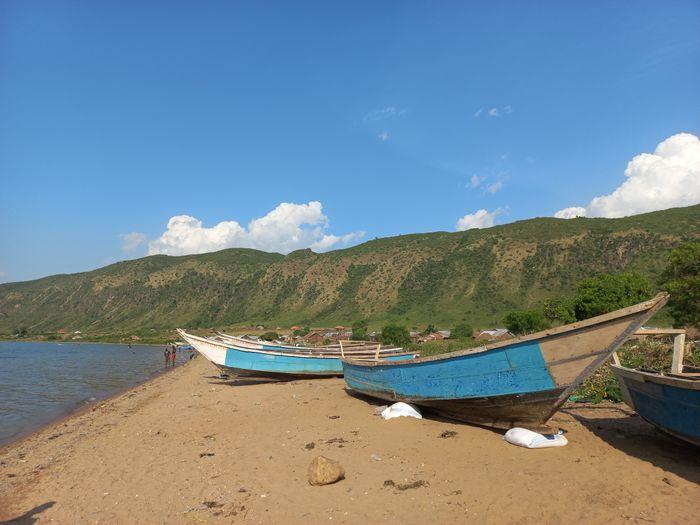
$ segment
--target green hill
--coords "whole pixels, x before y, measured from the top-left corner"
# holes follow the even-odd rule
[[[700,205],[617,219],[571,219],[538,218],[485,229],[453,233],[439,232],[378,239],[350,248],[319,254],[304,249],[285,256],[246,249],[230,249],[208,254],[175,257],[160,255],[122,262],[93,271],[0,285],[0,333],[8,334],[22,325],[32,334],[79,330],[91,333],[145,333],[150,330],[163,331],[179,326],[196,327],[262,324],[270,326],[350,324],[354,319],[369,318],[374,326],[391,319],[415,327],[429,322],[446,327],[464,319],[476,326],[499,325],[505,312],[571,293],[577,281],[603,271],[637,270],[654,280],[664,266],[666,253],[685,239],[700,237]]]

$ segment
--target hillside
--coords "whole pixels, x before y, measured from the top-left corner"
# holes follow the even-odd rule
[[[506,312],[572,292],[577,281],[601,271],[637,270],[654,280],[665,264],[665,253],[685,239],[700,237],[700,205],[617,219],[571,219],[537,218],[481,230],[447,233],[416,234],[373,240],[351,248],[319,254],[304,249],[285,256],[246,249],[229,249],[214,253],[177,257],[159,255],[115,264],[93,271],[69,275],[57,275],[32,281],[0,285],[0,333],[8,334],[21,325],[31,334],[50,333],[60,329],[107,333],[143,333],[152,329],[162,331],[179,326],[194,327],[261,324],[272,326],[348,324],[358,318],[368,318],[375,324],[392,319],[414,327],[430,322],[448,327],[463,319],[478,327],[498,324]]]

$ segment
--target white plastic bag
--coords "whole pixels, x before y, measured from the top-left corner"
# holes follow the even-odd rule
[[[539,448],[558,447],[565,446],[568,442],[567,438],[562,433],[545,435],[523,428],[515,427],[507,431],[504,436],[504,440],[512,444],[528,448]]]
[[[418,419],[422,419],[421,413],[412,405],[402,402],[398,402],[382,410],[381,417],[385,420],[400,417],[413,417]]]

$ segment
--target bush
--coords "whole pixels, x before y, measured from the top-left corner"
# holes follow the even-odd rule
[[[571,299],[557,299],[555,300],[544,301],[543,310],[544,316],[549,320],[555,322],[559,322],[562,324],[568,324],[576,321],[575,305],[575,301]]]
[[[272,331],[268,331],[261,335],[261,339],[265,340],[266,341],[271,341],[276,340],[279,338],[279,334],[276,332]]]
[[[465,323],[460,323],[453,328],[451,332],[451,337],[458,339],[467,339],[472,338],[473,334],[473,329],[469,324]]]
[[[352,325],[352,336],[353,340],[367,340],[367,333],[369,322],[366,320],[357,320]]]
[[[527,334],[543,330],[549,327],[549,323],[542,312],[535,310],[529,310],[525,311],[516,311],[512,312],[505,317],[503,321],[509,331],[516,335],[520,335]]]
[[[403,326],[392,324],[382,327],[381,338],[381,343],[399,346],[407,346],[410,342],[410,335],[407,329]]]
[[[310,327],[307,326],[300,329],[294,330],[292,334],[293,335],[298,337],[302,337],[306,335],[310,332]]]
[[[616,274],[600,274],[592,278],[583,280],[579,283],[577,296],[574,302],[574,310],[577,321],[586,319],[639,303],[648,299],[652,296],[651,287],[648,281],[643,275],[632,272]]]
[[[650,370],[669,372],[671,365],[673,352],[672,341],[668,338],[661,340],[647,338],[641,341],[629,341],[618,350],[618,355],[623,366],[634,368],[642,368]],[[609,366],[607,364],[600,367],[576,392],[572,398],[576,400],[596,402],[607,400],[618,402],[622,401],[621,391],[616,379]],[[700,366],[700,352],[696,350],[685,357],[684,364],[694,366]]]
[[[700,242],[692,241],[683,244],[669,253],[669,265],[662,274],[660,280],[661,286],[670,293],[668,307],[676,326],[700,326]]]

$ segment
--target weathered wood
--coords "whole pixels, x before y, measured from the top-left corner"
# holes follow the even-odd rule
[[[674,341],[673,356],[672,361],[671,372],[675,374],[679,374],[683,372],[683,364],[685,349],[685,331],[684,331],[675,336]]]

